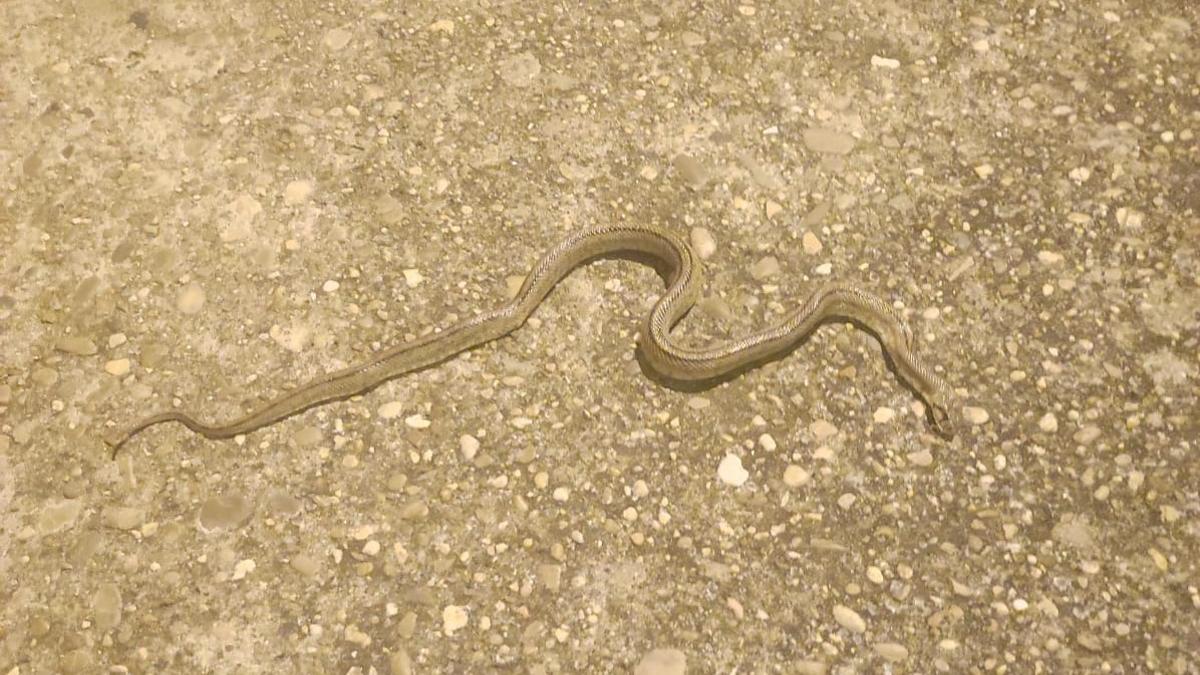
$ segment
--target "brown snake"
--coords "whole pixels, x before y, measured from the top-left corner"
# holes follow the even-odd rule
[[[526,278],[518,293],[506,304],[410,342],[389,347],[364,362],[319,377],[280,396],[244,416],[224,424],[205,424],[182,412],[168,411],[142,419],[119,436],[106,438],[114,454],[131,437],[150,426],[173,421],[211,439],[228,438],[264,427],[317,405],[358,395],[401,375],[439,363],[455,355],[510,334],[523,324],[551,290],[577,266],[599,257],[630,257],[651,263],[665,279],[668,287],[646,318],[638,345],[645,364],[665,379],[679,383],[711,382],[788,353],[820,324],[831,318],[849,319],[869,329],[879,339],[898,374],[924,399],[932,428],[944,436],[951,435],[948,407],[951,396],[950,388],[914,352],[914,336],[900,316],[878,296],[855,286],[832,284],[821,287],[779,321],[751,335],[700,350],[673,344],[669,331],[694,305],[702,286],[700,261],[688,242],[660,227],[619,224],[590,227],[571,235],[543,255]]]

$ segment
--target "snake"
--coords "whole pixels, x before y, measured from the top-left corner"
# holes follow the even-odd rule
[[[227,439],[263,428],[316,406],[361,395],[394,378],[442,363],[461,353],[509,335],[522,326],[552,290],[575,269],[600,258],[622,258],[650,264],[662,277],[667,287],[645,318],[637,342],[638,359],[667,386],[679,389],[725,381],[759,365],[785,356],[825,322],[840,318],[867,330],[878,339],[896,374],[924,401],[928,424],[940,436],[953,437],[949,407],[953,394],[946,382],[915,352],[915,336],[901,315],[881,297],[857,285],[836,282],[821,285],[775,322],[749,335],[697,349],[672,340],[671,331],[697,302],[703,285],[701,257],[687,240],[661,225],[615,223],[591,226],[570,234],[540,257],[509,301],[489,311],[483,311],[439,331],[383,349],[362,362],[319,376],[278,396],[239,418],[223,423],[206,423],[175,409],[141,419],[121,433],[103,437],[113,455],[133,437],[148,428],[174,421],[209,439]]]

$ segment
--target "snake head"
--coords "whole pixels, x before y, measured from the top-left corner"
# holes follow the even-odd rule
[[[938,403],[929,403],[927,412],[931,426],[936,433],[946,439],[951,439],[954,435],[953,424],[949,412],[945,406]]]

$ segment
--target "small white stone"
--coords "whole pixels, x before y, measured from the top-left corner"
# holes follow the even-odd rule
[[[874,411],[873,418],[876,423],[883,424],[890,422],[895,418],[896,411],[889,407],[883,406],[878,408]]]
[[[967,406],[963,408],[963,416],[967,421],[976,426],[985,424],[989,421],[990,417],[989,413],[984,408]]]
[[[809,482],[811,478],[811,473],[799,466],[794,464],[788,466],[785,470],[783,476],[783,481],[785,485],[791,488],[799,487]]]
[[[110,374],[119,377],[123,376],[129,373],[131,369],[131,361],[127,358],[122,358],[108,361],[103,368]]]
[[[381,544],[376,540],[370,540],[364,545],[362,551],[364,555],[373,556],[379,553],[381,549]]]
[[[252,559],[243,559],[235,564],[235,566],[230,578],[235,581],[243,579],[248,574],[256,569],[256,562]]]
[[[867,626],[865,620],[855,611],[843,605],[836,605],[833,609],[833,615],[838,624],[844,628],[854,633],[865,633]]]
[[[978,177],[982,179],[986,179],[994,174],[994,168],[992,165],[985,163],[975,167],[974,170]]]
[[[410,269],[412,268],[403,270],[403,274],[405,278],[406,285],[410,288],[414,288],[423,282],[425,279],[421,273],[416,269]]]
[[[443,621],[443,632],[448,636],[467,625],[468,621],[468,608],[461,606],[449,605],[444,608],[442,615]]]
[[[837,501],[838,506],[844,510],[850,509],[858,498],[852,493],[845,493],[840,495]]]
[[[565,502],[569,499],[570,491],[567,487],[557,487],[552,493],[552,498],[556,501],[561,502]]]
[[[464,460],[469,461],[473,460],[477,454],[480,447],[480,441],[473,436],[465,434],[460,437],[460,451]]]
[[[323,283],[322,289],[327,293],[331,293],[337,290],[340,286],[339,282],[331,279]]]
[[[1059,253],[1047,250],[1043,250],[1038,253],[1038,261],[1047,265],[1052,265],[1060,263],[1063,261],[1063,256]]]
[[[723,460],[719,464],[717,472],[721,481],[728,485],[735,487],[739,487],[746,483],[749,477],[748,471],[743,467],[741,458],[733,454],[727,454]]]
[[[299,204],[307,200],[313,192],[313,182],[305,180],[296,180],[288,183],[284,191],[284,198],[285,204],[292,205]]]
[[[871,58],[871,65],[878,68],[897,69],[901,66],[900,62],[896,59],[873,55]]]
[[[832,263],[826,262],[814,268],[814,273],[821,276],[829,276],[832,272]]]
[[[633,675],[686,675],[686,656],[681,650],[659,648],[649,652],[634,666]]]
[[[758,442],[763,449],[767,451],[775,451],[778,446],[776,440],[768,433],[764,433],[759,437]]]
[[[715,253],[716,249],[716,242],[711,233],[708,229],[701,227],[696,227],[691,230],[691,243],[697,254],[702,259],[707,259]]]
[[[377,413],[382,419],[392,419],[398,417],[404,407],[401,401],[392,401],[383,404],[378,408]]]
[[[889,642],[883,642],[873,645],[874,651],[887,661],[894,662],[902,661],[908,658],[909,654],[908,649],[899,643]]]
[[[823,244],[813,232],[809,231],[805,231],[802,237],[802,246],[806,254],[811,255],[815,255],[819,253],[823,250]]]
[[[1039,429],[1047,433],[1052,433],[1058,430],[1058,422],[1056,417],[1053,412],[1048,412],[1039,419],[1038,423]]]
[[[184,287],[179,294],[177,300],[177,308],[185,314],[196,314],[200,312],[205,302],[205,291],[197,284],[193,283]]]
[[[907,454],[906,456],[909,462],[920,467],[929,467],[933,462],[933,455],[929,449],[924,449]]]
[[[114,333],[108,337],[108,344],[109,348],[115,348],[127,343],[127,336],[123,333]]]
[[[425,418],[423,414],[418,413],[409,416],[405,418],[405,424],[409,427],[415,429],[425,429],[431,426],[431,422]]]
[[[838,433],[838,428],[834,425],[827,421],[818,419],[809,425],[809,430],[818,441],[822,441]]]

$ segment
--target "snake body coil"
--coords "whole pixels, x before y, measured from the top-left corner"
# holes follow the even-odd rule
[[[925,400],[933,429],[949,436],[949,388],[914,352],[914,337],[900,316],[878,296],[857,287],[833,283],[820,288],[779,321],[754,334],[704,349],[689,349],[671,342],[670,330],[694,305],[701,287],[701,263],[688,243],[660,227],[618,224],[592,227],[571,235],[542,256],[526,278],[517,295],[506,304],[424,337],[383,350],[365,362],[322,376],[280,396],[245,416],[224,424],[205,424],[182,412],[168,411],[143,419],[118,436],[106,439],[114,452],[140,431],[163,422],[178,422],[209,439],[223,439],[253,431],[323,403],[342,400],[367,391],[390,379],[431,365],[504,336],[520,327],[549,293],[572,270],[590,260],[602,257],[634,256],[655,266],[667,281],[667,289],[645,320],[639,345],[644,361],[661,376],[679,382],[702,382],[717,379],[790,351],[822,322],[832,318],[847,318],[864,326],[877,336],[899,375]]]

